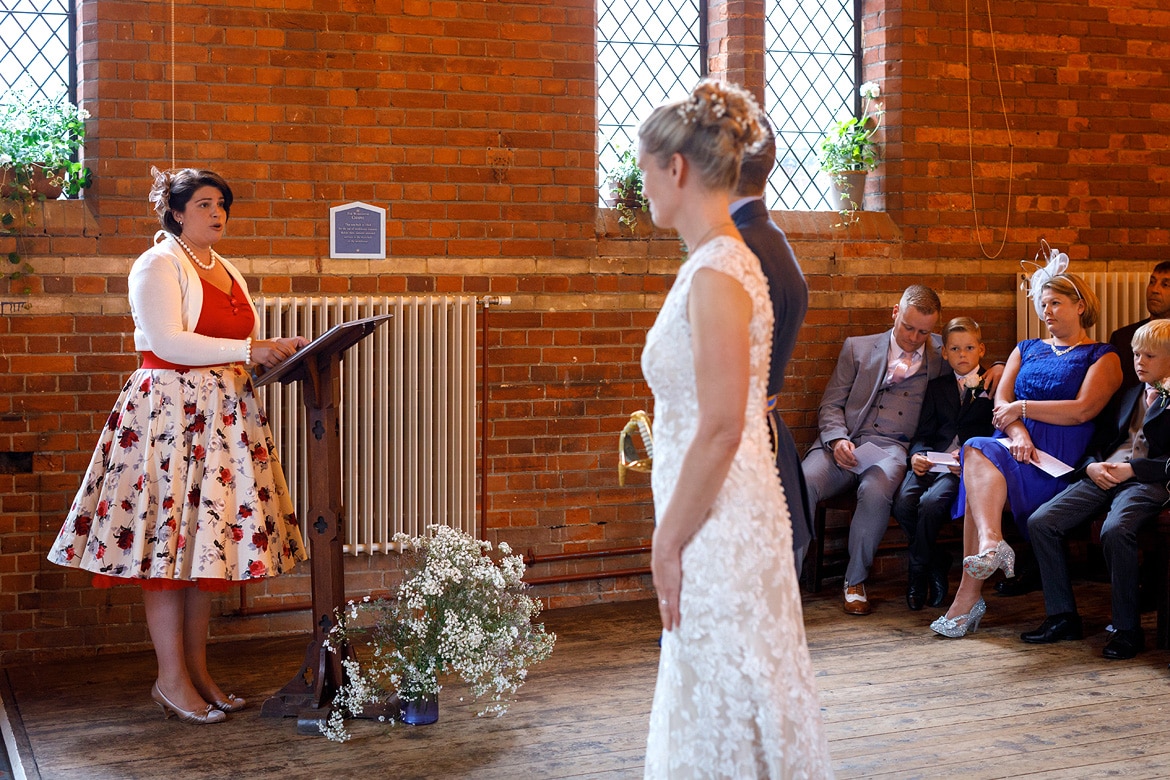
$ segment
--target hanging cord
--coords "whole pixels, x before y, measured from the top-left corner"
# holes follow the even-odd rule
[[[1000,246],[993,254],[989,254],[983,243],[980,233],[978,205],[976,205],[973,124],[972,114],[971,83],[972,76],[971,69],[970,40],[972,35],[969,18],[969,0],[965,0],[964,9],[966,32],[965,41],[967,74],[966,78],[969,155],[972,204],[977,242],[985,257],[993,260],[1001,254],[1006,244],[1012,209],[1012,187],[1014,176],[1014,145],[1007,113],[997,55],[992,21],[991,0],[987,0],[989,27],[994,67],[1009,146],[1009,164],[1007,208],[1003,238]]]
[[[175,6],[177,0],[171,0],[170,7],[170,30],[171,36],[170,54],[171,118],[171,140],[172,170],[176,168],[176,136],[175,132],[176,120],[175,114],[176,108],[175,76],[176,48]]]

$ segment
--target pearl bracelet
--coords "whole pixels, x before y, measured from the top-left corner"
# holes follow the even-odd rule
[[[1027,420],[1027,401],[1025,398],[1022,402],[1022,420]]]
[[[252,366],[252,338],[248,337],[245,341],[245,345],[244,362],[246,366]]]

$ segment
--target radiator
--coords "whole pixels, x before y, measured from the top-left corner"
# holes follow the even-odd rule
[[[1116,329],[1148,317],[1145,300],[1145,292],[1149,279],[1149,272],[1114,272],[1078,274],[1099,297],[1101,305],[1100,317],[1096,325],[1088,330],[1089,339],[1105,342]],[[1032,338],[1045,338],[1049,335],[1046,327],[1037,315],[1030,298],[1021,290],[1017,298],[1017,341]],[[1025,277],[1020,275],[1021,283]]]
[[[345,553],[355,555],[391,551],[395,534],[422,535],[430,524],[448,525],[477,537],[475,504],[476,342],[476,298],[469,296],[263,297],[257,299],[262,338],[300,335],[312,339],[339,323],[385,313],[395,316],[345,353],[341,366],[340,428],[342,476],[342,520],[345,530]],[[300,385],[270,385],[262,389],[266,411],[297,510],[307,506],[308,473],[316,465],[306,461],[307,433]],[[302,526],[305,540],[313,536]]]

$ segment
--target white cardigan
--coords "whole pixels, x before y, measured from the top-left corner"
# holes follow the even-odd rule
[[[134,339],[136,351],[151,351],[163,360],[180,365],[218,365],[245,361],[249,351],[247,340],[208,337],[192,332],[199,318],[203,302],[202,284],[194,266],[171,234],[161,230],[155,236],[155,244],[135,261],[129,275],[129,300],[135,328]],[[221,257],[225,268],[239,285],[254,315],[253,338],[259,334],[259,318],[250,298],[245,281],[237,269]]]

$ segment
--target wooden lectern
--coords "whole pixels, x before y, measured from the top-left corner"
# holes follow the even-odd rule
[[[343,353],[392,316],[388,314],[339,324],[253,383],[258,387],[278,381],[282,383],[301,382],[309,432],[307,457],[313,466],[308,487],[307,525],[311,550],[313,637],[307,648],[303,664],[297,675],[262,705],[261,715],[273,717],[298,716],[305,710],[319,710],[328,706],[344,678],[340,654],[325,649],[324,641],[334,621],[334,610],[345,606],[344,578],[339,421],[339,368]]]

